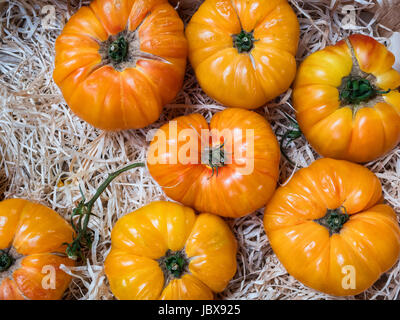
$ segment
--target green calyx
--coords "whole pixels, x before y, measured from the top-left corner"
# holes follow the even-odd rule
[[[330,234],[331,235],[335,233],[339,233],[345,223],[349,220],[349,216],[345,208],[344,207],[340,207],[336,209],[328,209],[326,215],[323,217],[319,219],[314,220],[314,221],[328,229]]]
[[[124,37],[120,36],[118,39],[110,44],[108,52],[110,59],[116,63],[119,63],[125,60],[126,57],[128,52],[128,44]]]
[[[187,265],[187,262],[185,258],[182,253],[178,252],[174,252],[174,253],[167,252],[167,254],[164,261],[166,269],[167,270],[176,278],[180,278],[182,274],[185,270]]]
[[[216,147],[207,148],[203,150],[202,155],[202,163],[206,165],[212,169],[212,173],[210,179],[214,174],[215,172],[218,177],[218,169],[225,166],[225,160],[226,162],[225,156],[224,143]]]
[[[243,30],[240,33],[233,36],[233,42],[234,46],[238,51],[240,53],[246,52],[250,52],[253,49],[255,40],[253,36],[253,32],[247,32]]]
[[[0,272],[6,271],[6,270],[10,268],[14,261],[14,260],[9,254],[4,251],[0,250]]]
[[[378,90],[371,84],[369,80],[358,77],[348,77],[343,80],[342,90],[341,88],[340,92],[339,97],[343,104],[349,104],[353,104],[351,105],[362,103],[360,102],[365,102],[379,95],[388,93],[392,90],[382,91]]]

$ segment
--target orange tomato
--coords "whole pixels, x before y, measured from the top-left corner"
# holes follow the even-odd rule
[[[357,162],[364,162],[371,161],[387,153],[395,147],[400,141],[400,93],[398,89],[400,85],[400,73],[391,68],[396,58],[384,46],[372,38],[364,35],[352,35],[347,39],[341,41],[334,45],[312,54],[304,60],[300,67],[294,84],[293,97],[294,106],[297,112],[297,119],[303,133],[315,150],[323,156]]]
[[[236,241],[231,231],[225,222],[217,216],[205,213],[196,216],[192,209],[172,202],[160,201],[151,203],[119,219],[113,228],[111,236],[112,248],[105,261],[105,271],[113,294],[119,299],[153,299],[184,300],[213,299],[213,292],[223,291],[236,271],[236,258],[237,246]]]
[[[186,29],[186,34],[189,46],[189,58],[202,89],[212,98],[227,106],[251,109],[259,107],[287,90],[294,79],[296,71],[296,65],[295,56],[297,49],[299,37],[299,25],[296,15],[286,0],[206,0],[192,17]]]
[[[350,162],[325,158],[316,161],[307,168],[300,169],[285,186],[278,188],[265,211],[264,226],[271,245],[277,256],[289,273],[304,284],[319,291],[338,296],[355,295],[369,288],[382,274],[393,266],[399,257],[400,251],[400,230],[395,213],[391,207],[381,203],[382,197],[381,185],[377,177],[365,167]]]
[[[158,119],[164,105],[172,100],[181,88],[185,70],[187,53],[187,45],[183,30],[183,23],[176,12],[167,0],[94,0],[89,7],[83,7],[71,17],[56,42],[56,51],[55,68],[53,76],[55,81],[60,88],[68,105],[79,117],[98,128],[109,130],[118,130],[145,127]]]
[[[254,112],[242,109],[230,108],[215,114],[209,125],[202,115],[196,114],[179,117],[162,126],[156,133],[148,151],[147,166],[150,173],[170,198],[193,208],[200,212],[207,212],[228,217],[238,217],[248,214],[265,205],[274,192],[279,173],[280,150],[275,136],[269,124],[265,118]]]
[[[73,231],[70,225],[56,213],[45,206],[20,199],[10,199],[0,202],[0,300],[19,300],[23,299],[36,300],[52,300],[61,299],[72,278],[60,269],[60,265],[73,266],[74,262],[65,256],[65,243],[72,241]]]

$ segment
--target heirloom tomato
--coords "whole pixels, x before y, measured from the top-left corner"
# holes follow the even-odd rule
[[[206,213],[196,215],[193,210],[176,203],[161,201],[157,201],[145,206],[119,219],[113,228],[111,236],[112,246],[111,250],[105,261],[105,271],[113,294],[119,299],[135,300],[140,299],[184,300],[213,299],[213,292],[223,291],[236,271],[236,260],[237,244],[232,232],[227,225],[220,217]]]
[[[248,214],[265,205],[274,192],[279,174],[280,151],[277,140],[267,120],[262,116],[252,111],[234,108],[229,108],[214,114],[209,125],[203,116],[199,114],[193,114],[176,118],[163,126],[156,132],[148,152],[147,165],[150,173],[170,198],[193,208],[200,212],[207,212],[228,217],[239,217]]]
[[[189,58],[202,89],[212,98],[229,107],[237,107],[251,109],[259,107],[287,90],[294,79],[296,71],[296,63],[295,58],[299,37],[299,25],[296,15],[286,0],[206,0],[192,17],[186,29],[189,48]]]
[[[400,142],[400,93],[398,89],[400,85],[400,73],[391,68],[396,58],[384,46],[369,36],[356,34],[312,54],[303,61],[299,68],[293,91],[293,100],[299,126],[307,139],[316,151],[325,157],[348,160],[355,162],[368,162],[380,157],[392,150]]]
[[[370,287],[382,274],[393,266],[398,259],[400,252],[400,230],[395,213],[391,207],[382,203],[382,192],[381,185],[377,177],[365,167],[347,161],[324,158],[313,162],[309,167],[298,170],[288,183],[278,189],[265,210],[264,226],[273,250],[288,272],[306,285],[322,292],[338,296],[356,295]]]
[[[0,202],[0,300],[52,300],[61,299],[72,278],[60,269],[60,265],[73,266],[74,262],[65,255],[65,243],[71,241],[73,237],[73,229],[65,220],[52,210],[45,206],[20,199],[11,199]]]
[[[68,105],[79,117],[98,128],[109,130],[118,130],[145,127],[158,119],[164,105],[172,100],[181,88],[186,65],[187,45],[183,30],[183,23],[174,9],[166,0],[94,0],[90,5],[80,8],[69,20],[56,42],[56,51],[54,79],[61,90]]]

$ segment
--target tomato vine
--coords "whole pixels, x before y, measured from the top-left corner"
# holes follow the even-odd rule
[[[84,256],[82,250],[86,247],[90,248],[92,244],[92,235],[88,227],[89,221],[91,216],[96,216],[91,212],[94,204],[103,192],[114,179],[122,173],[129,170],[139,167],[144,167],[145,163],[134,163],[123,168],[109,175],[97,190],[94,196],[90,200],[86,202],[86,199],[81,188],[80,189],[82,199],[72,213],[71,218],[71,224],[76,234],[71,243],[66,243],[67,247],[66,252],[69,258],[75,259],[79,257],[83,260]]]

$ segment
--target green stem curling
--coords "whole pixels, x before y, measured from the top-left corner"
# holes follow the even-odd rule
[[[294,141],[302,136],[302,131],[301,131],[297,121],[291,116],[285,112],[283,111],[282,111],[284,115],[288,120],[290,122],[291,128],[286,130],[284,134],[281,136],[280,143],[280,149],[282,154],[287,160],[290,164],[294,166],[295,165],[291,159],[287,156],[286,150],[290,143]]]
[[[109,56],[114,63],[119,63],[125,60],[126,57],[128,52],[128,44],[124,37],[121,35],[118,39],[111,43],[111,44],[108,51]]]
[[[107,178],[100,186],[96,192],[92,199],[86,202],[85,196],[80,188],[82,200],[74,210],[71,216],[71,224],[76,234],[73,239],[72,243],[66,243],[67,247],[66,252],[69,257],[75,259],[79,257],[83,259],[82,249],[86,246],[90,248],[92,243],[92,237],[91,233],[88,229],[88,224],[91,216],[93,215],[92,210],[94,204],[103,192],[114,179],[122,173],[129,170],[139,167],[143,167],[146,165],[143,163],[134,163],[111,174]]]

